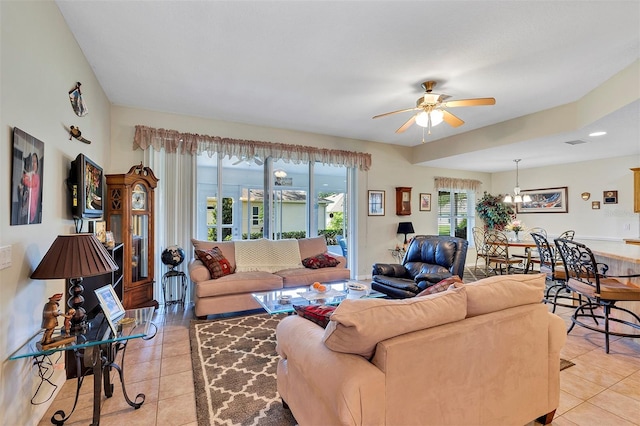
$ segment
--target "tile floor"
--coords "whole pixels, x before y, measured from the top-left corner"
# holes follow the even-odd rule
[[[131,342],[126,353],[126,385],[128,394],[132,398],[138,393],[146,393],[146,401],[140,409],[135,410],[128,406],[124,400],[118,379],[114,378],[115,388],[113,398],[103,399],[101,425],[145,425],[197,425],[188,335],[188,327],[193,311],[175,306],[166,309],[162,308],[157,311],[155,321],[158,327],[158,332],[154,339],[146,341],[139,339]],[[563,358],[573,361],[576,365],[561,372],[561,397],[553,425],[607,426],[640,425],[640,339],[613,338],[609,355],[604,352],[603,335],[577,327],[570,334],[561,354]],[[67,425],[86,425],[91,423],[93,377],[88,376],[84,384],[77,408]],[[76,381],[68,379],[39,425],[49,425],[51,417],[56,410],[62,409],[68,412],[73,405]],[[571,309],[559,308],[556,312],[569,324]]]

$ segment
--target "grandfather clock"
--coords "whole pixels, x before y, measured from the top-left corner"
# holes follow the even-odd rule
[[[108,230],[112,232],[115,242],[123,242],[123,289],[122,294],[123,304],[126,309],[151,306],[158,307],[158,303],[153,297],[154,271],[154,190],[157,186],[158,180],[150,168],[145,167],[141,164],[134,166],[125,174],[118,174],[106,175],[107,192],[106,211],[106,219]]]

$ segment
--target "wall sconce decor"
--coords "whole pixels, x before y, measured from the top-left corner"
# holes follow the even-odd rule
[[[598,201],[593,201],[592,204],[592,209],[600,209],[600,202]]]
[[[590,199],[590,195],[592,195],[588,192],[584,192],[581,194],[581,198],[585,201],[589,200]]]

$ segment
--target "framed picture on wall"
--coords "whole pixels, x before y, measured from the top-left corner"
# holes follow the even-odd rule
[[[422,211],[431,211],[431,194],[429,193],[420,193],[419,196],[419,210]]]
[[[381,190],[368,190],[368,216],[385,216],[385,191]]]
[[[548,188],[528,190],[522,190],[521,195],[529,195],[532,201],[519,203],[516,204],[516,211],[518,214],[527,213],[568,213],[568,199],[567,195],[568,189],[567,187],[557,187],[555,188]]]
[[[37,224],[42,222],[42,192],[44,157],[44,143],[14,126],[13,133],[12,184],[11,189],[11,216],[10,225]]]

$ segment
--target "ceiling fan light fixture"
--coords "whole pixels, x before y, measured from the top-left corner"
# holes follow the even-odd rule
[[[429,128],[437,125],[443,122],[444,113],[439,109],[435,109],[430,112],[423,111],[417,114],[415,120],[416,124],[422,127]]]
[[[433,109],[430,114],[431,116],[431,126],[435,126],[443,122],[444,114],[442,110],[438,109]]]

